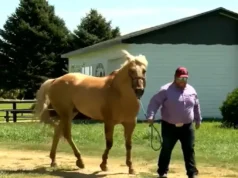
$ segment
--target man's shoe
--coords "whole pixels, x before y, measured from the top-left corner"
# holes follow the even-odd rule
[[[193,176],[188,176],[188,178],[198,178],[198,176],[196,175],[191,175]]]
[[[159,177],[157,178],[167,178],[167,174],[162,174],[164,175],[159,175]]]

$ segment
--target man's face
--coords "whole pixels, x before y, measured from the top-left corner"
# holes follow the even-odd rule
[[[188,78],[186,77],[175,77],[175,82],[177,86],[181,88],[185,88],[187,83]]]

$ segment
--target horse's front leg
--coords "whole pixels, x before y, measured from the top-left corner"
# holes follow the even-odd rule
[[[135,171],[133,167],[131,156],[132,142],[132,138],[133,132],[135,128],[136,124],[136,120],[133,122],[126,122],[121,124],[124,126],[125,145],[126,149],[126,165],[128,166],[129,170],[129,174],[135,174]]]
[[[100,167],[102,171],[106,171],[108,170],[107,163],[108,156],[109,152],[113,145],[113,138],[114,128],[114,124],[109,123],[105,122],[104,127],[105,136],[106,144],[106,149],[105,149],[103,154],[102,157],[102,164],[101,162]]]

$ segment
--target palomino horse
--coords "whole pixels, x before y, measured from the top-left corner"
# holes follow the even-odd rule
[[[46,124],[51,124],[49,125],[55,126],[55,120],[56,122],[58,121],[58,117],[56,112],[53,109],[49,101],[49,99],[47,99],[48,95],[48,91],[50,87],[51,83],[56,79],[46,79],[41,85],[39,89],[36,94],[36,98],[37,102],[32,108],[34,111],[34,118],[40,118],[40,121]],[[113,71],[108,75],[109,80],[110,79],[114,78],[115,74],[117,73],[118,69]]]
[[[79,111],[80,112],[93,119],[105,122],[104,123],[104,128],[106,144],[106,147],[102,156],[102,160],[100,167],[102,171],[107,171],[107,161],[109,152],[113,145],[113,135],[115,124],[122,124],[124,128],[124,132],[126,152],[126,164],[129,168],[129,173],[134,175],[134,170],[131,157],[132,141],[133,132],[136,125],[137,119],[136,119],[140,106],[138,98],[139,98],[143,95],[146,83],[145,75],[148,64],[146,57],[142,55],[134,56],[122,49],[124,55],[125,61],[120,68],[114,71],[110,75],[103,77],[98,77],[90,76],[79,73],[68,73],[49,82],[48,92],[46,93],[47,97],[39,94],[38,97],[36,105],[45,106],[42,111],[36,110],[41,120],[45,122],[50,119],[49,108],[55,110],[55,115],[58,119],[58,123],[54,125],[55,127],[51,150],[50,152],[51,166],[56,166],[56,149],[61,135],[67,140],[73,151],[76,158],[77,158],[76,165],[80,168],[84,168],[84,164],[81,155],[72,138],[71,133],[71,121]],[[43,87],[38,90],[38,93],[42,93]]]

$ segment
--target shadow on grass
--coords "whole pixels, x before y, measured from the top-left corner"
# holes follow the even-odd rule
[[[72,169],[70,170],[61,169],[53,170],[47,170],[46,168],[40,167],[42,168],[38,168],[30,170],[21,170],[23,169],[17,170],[0,170],[0,172],[3,176],[4,174],[9,175],[13,175],[20,174],[18,175],[31,174],[38,174],[42,176],[56,176],[64,178],[101,178],[106,177],[109,175],[120,175],[125,173],[109,173],[105,172],[105,173],[100,175],[98,174],[102,171],[96,171],[90,174],[80,173],[80,170],[77,169],[73,170]]]
[[[72,122],[75,124],[96,124],[101,123],[99,124],[104,124],[104,122],[102,121],[100,121],[92,119],[74,119]],[[203,121],[201,122],[216,123],[221,123],[222,121],[222,119],[218,118],[203,118]],[[143,124],[148,122],[143,118],[142,119],[138,119],[137,122],[139,124]],[[160,124],[161,122],[162,121],[157,119],[153,122]]]
[[[218,125],[214,125],[214,127],[222,129],[228,129],[226,130],[230,129],[231,130],[238,129],[238,124],[236,125],[229,123],[222,122]]]

